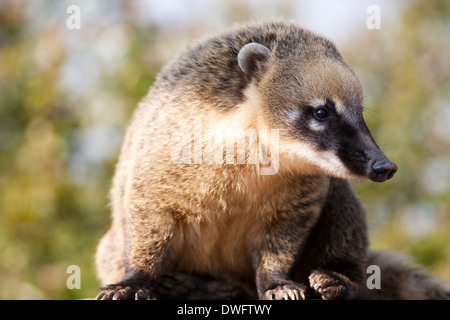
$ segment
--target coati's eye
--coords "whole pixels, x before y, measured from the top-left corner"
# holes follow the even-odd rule
[[[320,121],[322,121],[328,119],[330,116],[328,110],[325,108],[319,108],[315,110],[313,114],[316,119]]]

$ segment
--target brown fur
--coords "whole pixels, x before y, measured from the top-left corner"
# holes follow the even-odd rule
[[[204,292],[214,287],[222,298],[229,292],[242,296],[272,299],[301,299],[308,294],[326,299],[355,298],[364,279],[364,271],[367,264],[367,240],[364,210],[348,182],[341,179],[365,176],[365,170],[350,170],[339,161],[335,151],[312,146],[313,131],[301,131],[287,113],[302,112],[319,97],[333,97],[338,112],[347,123],[358,124],[361,129],[350,137],[378,150],[362,119],[362,90],[357,79],[331,42],[296,25],[279,22],[268,22],[239,28],[200,41],[189,48],[161,71],[154,85],[138,107],[126,134],[111,191],[112,227],[99,244],[96,261],[99,278],[105,286],[99,294],[98,299],[169,297],[176,296],[177,289],[171,290],[179,281],[180,296],[199,297],[194,294],[199,285]],[[241,130],[279,129],[279,155],[272,154],[271,162],[280,161],[275,175],[261,175],[260,170],[265,164],[250,164],[250,145],[234,155],[234,164],[200,164],[194,153],[189,159],[191,163],[173,163],[173,151],[180,139],[186,139],[188,147],[196,148],[191,135],[196,123],[200,123],[204,139],[200,147],[203,152],[213,148],[207,141],[214,136],[231,137]],[[241,49],[252,41],[269,49],[270,57],[263,52],[252,52],[238,63],[237,56]],[[240,156],[244,157],[246,163],[235,163]],[[204,287],[200,275],[208,275]],[[234,291],[232,283],[244,287]],[[245,64],[245,73],[240,66],[241,62]],[[226,160],[225,152],[218,157]]]

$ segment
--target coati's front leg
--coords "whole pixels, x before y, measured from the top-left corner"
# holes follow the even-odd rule
[[[364,268],[367,264],[367,229],[364,209],[348,182],[337,178],[331,178],[330,191],[318,222],[307,242],[302,259],[309,261],[311,269],[309,277],[310,287],[323,299],[351,299],[355,297],[364,278]]]
[[[173,227],[174,223],[169,213],[163,212],[153,213],[149,213],[145,207],[137,208],[129,205],[128,220],[125,228],[125,274],[122,280],[117,283],[108,285],[102,288],[96,299],[101,300],[125,300],[129,299],[144,300],[153,299],[157,279],[166,262],[170,243],[173,233]]]
[[[294,205],[279,212],[270,220],[270,225],[267,226],[262,241],[261,250],[254,259],[256,263],[256,286],[259,299],[274,300],[304,300],[306,297],[306,291],[307,287],[303,284],[292,281],[294,268],[305,241],[315,223],[316,223],[320,210],[318,206],[312,205],[309,207],[298,207]]]

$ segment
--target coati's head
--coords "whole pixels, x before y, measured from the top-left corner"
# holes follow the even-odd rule
[[[279,129],[279,147],[280,167],[285,166],[302,170],[306,173],[322,172],[332,176],[348,179],[366,177],[377,182],[382,182],[393,177],[398,167],[384,155],[374,140],[363,118],[363,98],[361,86],[356,76],[340,55],[333,44],[327,40],[312,34],[307,34],[306,40],[295,43],[280,42],[271,44],[272,49],[258,43],[248,43],[240,49],[237,59],[247,84],[246,95],[248,100],[257,101],[259,111],[263,110],[262,122],[265,127]]]

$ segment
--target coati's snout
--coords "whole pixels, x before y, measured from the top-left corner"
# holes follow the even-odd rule
[[[392,178],[398,169],[396,164],[388,159],[375,142],[361,115],[359,124],[353,126],[353,130],[348,129],[344,130],[346,134],[341,131],[341,136],[338,142],[337,154],[339,159],[348,170],[351,175],[358,177],[364,177],[376,182],[383,182]],[[348,126],[348,124],[341,124],[341,126]]]
[[[336,139],[338,144],[337,153],[338,157],[353,176],[354,175],[367,178],[375,182],[383,182],[392,178],[398,169],[396,164],[388,159],[379,147],[373,138],[362,116],[362,113],[359,113],[358,119],[352,126],[345,122],[341,122],[335,129],[335,133],[338,133],[339,139]]]
[[[393,162],[386,158],[386,157],[382,152],[378,150],[373,151],[368,154],[373,154],[372,158],[369,163],[369,169],[368,178],[376,182],[383,182],[392,178],[397,171],[397,165]]]

